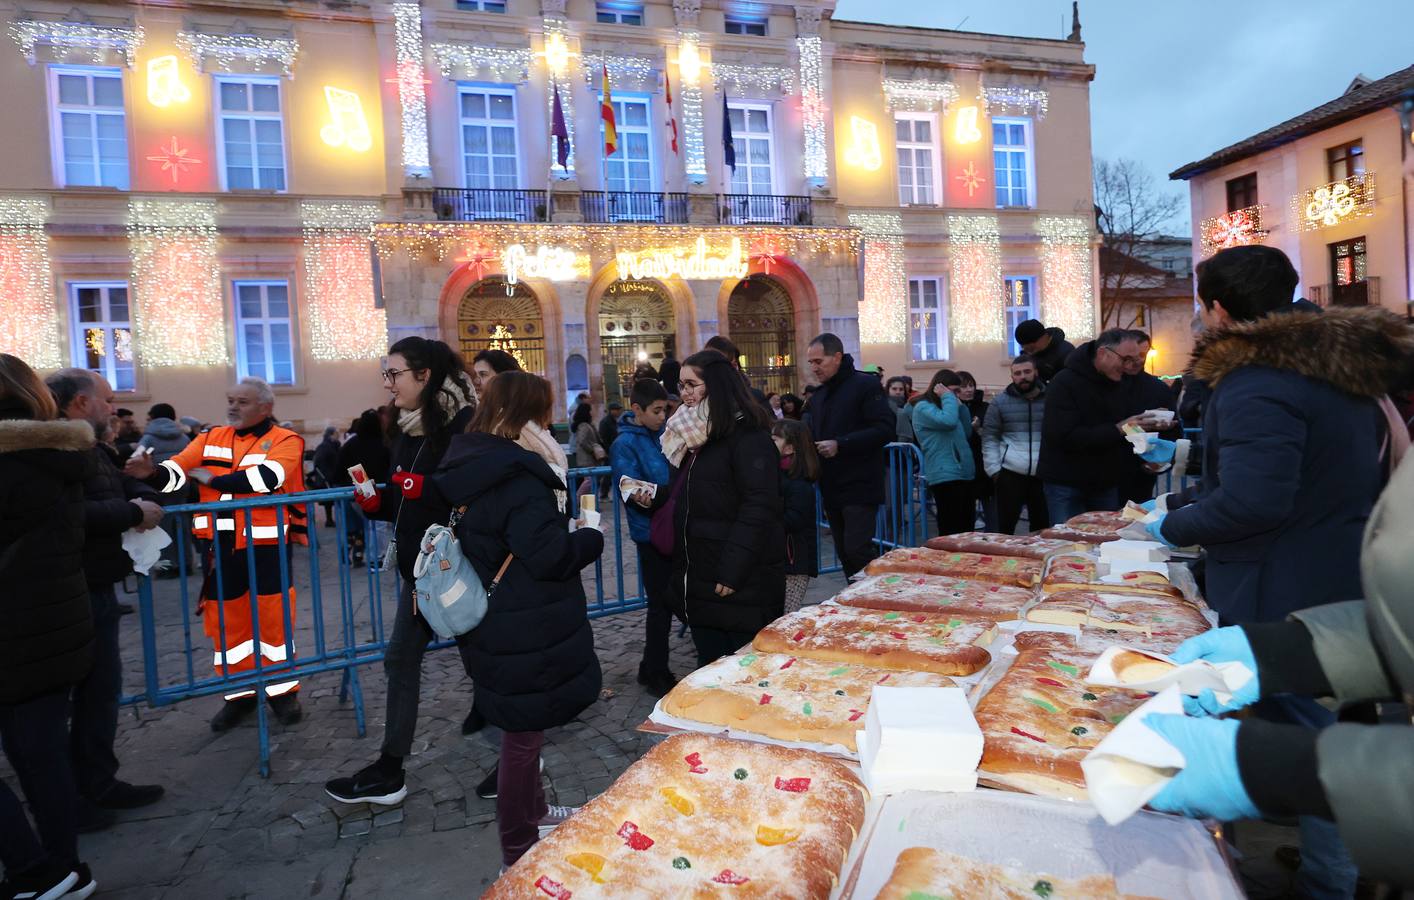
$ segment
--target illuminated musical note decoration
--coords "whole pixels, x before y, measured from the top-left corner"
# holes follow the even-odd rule
[[[845,157],[849,164],[872,171],[880,169],[882,159],[876,124],[857,116],[851,116],[850,121],[852,144],[846,151]]]
[[[345,146],[356,152],[365,152],[372,147],[372,135],[358,93],[326,85],[324,89],[331,121],[321,128],[320,134],[323,141],[331,147]]]
[[[147,65],[147,96],[150,104],[164,109],[173,103],[186,103],[191,97],[190,89],[180,81],[178,58],[173,54],[150,59]]]

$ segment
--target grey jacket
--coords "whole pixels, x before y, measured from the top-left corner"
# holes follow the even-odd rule
[[[188,445],[190,439],[180,425],[173,420],[163,417],[153,418],[148,424],[143,435],[137,444],[142,447],[149,447],[153,448],[152,463],[158,464],[173,457]]]
[[[899,401],[893,398],[889,398],[890,405],[895,411],[897,420],[896,433],[898,442],[905,443],[915,443],[916,439],[911,416],[911,410],[906,399]]]
[[[1037,381],[1040,392],[1036,398],[1029,400],[1019,394],[1014,385],[1009,385],[1006,390],[996,396],[988,409],[981,431],[982,451],[984,470],[989,477],[994,477],[1004,469],[1021,475],[1036,476],[1041,444],[1045,397],[1045,385]]]

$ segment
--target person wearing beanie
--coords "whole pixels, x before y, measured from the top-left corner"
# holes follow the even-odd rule
[[[1029,319],[1018,324],[1014,331],[1015,340],[1025,354],[1031,357],[1036,364],[1037,372],[1043,382],[1049,382],[1055,374],[1064,369],[1067,359],[1076,347],[1067,341],[1064,330],[1058,327],[1047,327],[1039,320]]]

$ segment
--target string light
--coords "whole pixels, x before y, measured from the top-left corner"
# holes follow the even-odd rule
[[[821,39],[815,35],[797,37],[796,41],[799,58],[802,118],[804,133],[803,168],[805,177],[822,183],[828,174],[825,129],[825,113],[822,82]]]
[[[1094,332],[1094,298],[1090,222],[1083,217],[1042,217],[1037,220],[1036,231],[1042,238],[1042,288],[1041,292],[1043,319],[1048,325],[1053,325],[1078,338],[1092,336]]]
[[[533,254],[523,244],[513,244],[505,248],[501,256],[501,263],[508,285],[516,284],[521,276],[559,282],[586,279],[590,276],[590,264],[588,258],[570,249],[562,247],[538,246]]]
[[[700,57],[699,33],[692,29],[683,29],[678,32],[679,99],[684,137],[684,170],[686,175],[696,183],[704,183],[707,173],[701,75],[704,67]]]
[[[956,101],[959,95],[957,88],[952,82],[921,79],[907,80],[885,79],[882,84],[885,97],[886,109],[904,111],[931,111],[945,109],[947,105]]]
[[[1008,114],[1025,115],[1033,115],[1038,119],[1044,119],[1048,109],[1049,96],[1047,90],[1010,85],[987,86],[979,86],[978,100],[984,115],[1004,115]]]
[[[228,361],[222,281],[217,250],[216,203],[210,200],[131,199],[129,203],[128,233],[132,263],[132,282],[136,333],[142,359],[147,366],[225,365]]]
[[[1356,175],[1302,192],[1292,197],[1291,204],[1293,218],[1298,224],[1298,231],[1309,231],[1331,226],[1352,218],[1373,215],[1375,202],[1374,173],[1368,172],[1362,175]]]
[[[293,67],[299,51],[299,42],[293,37],[262,37],[251,34],[213,34],[195,31],[179,31],[175,37],[176,46],[189,56],[198,69],[202,69],[209,58],[223,71],[232,71],[231,67],[237,63],[278,64],[286,77],[293,77]]]
[[[397,79],[401,114],[402,158],[405,176],[431,178],[428,136],[421,5],[415,2],[394,2],[392,8],[395,24],[395,36]]]
[[[740,279],[746,277],[749,269],[740,238],[735,236],[726,249],[709,251],[705,237],[699,236],[692,247],[657,248],[640,251],[621,251],[615,255],[618,280],[656,279],[665,280],[676,277],[686,280],[721,280],[729,278]]]
[[[1207,257],[1222,249],[1261,242],[1269,232],[1262,227],[1262,205],[1255,205],[1205,219],[1200,224],[1200,240],[1202,255]]]
[[[1004,341],[1003,284],[998,219],[994,216],[948,216],[949,254],[951,270],[950,331],[958,344],[997,343]]]
[[[611,87],[635,88],[656,81],[656,65],[653,60],[645,57],[607,54],[601,53],[591,56],[586,56],[582,68],[586,84],[596,88],[600,83],[604,69],[607,68]]]
[[[872,122],[857,116],[851,116],[850,123],[852,143],[846,150],[845,161],[852,165],[871,171],[878,170],[882,164],[882,157],[877,126]]]
[[[555,88],[559,87],[560,99],[569,147],[567,164],[562,174],[565,179],[571,178],[575,170],[575,159],[578,147],[575,135],[574,94],[568,72],[570,55],[567,26],[564,19],[552,16],[543,18],[542,26],[546,48],[545,56],[548,72],[546,98],[549,122],[553,125]],[[555,138],[552,133],[549,137],[549,158],[552,169],[559,160]],[[564,48],[563,58],[557,50],[553,58],[548,49],[552,43]]]
[[[60,49],[66,57],[69,51],[89,51],[93,64],[102,64],[109,51],[121,53],[128,67],[135,66],[136,52],[145,40],[143,26],[101,26],[84,23],[43,21],[22,19],[10,23],[9,34],[18,45],[30,66],[36,63],[36,48],[42,44]]]
[[[745,96],[758,95],[772,91],[778,91],[784,94],[795,93],[795,78],[792,70],[782,66],[729,64],[713,62],[710,67],[713,78],[719,86],[729,88],[734,93]]]
[[[853,213],[849,215],[849,223],[861,229],[864,251],[863,298],[859,305],[860,340],[862,344],[905,343],[908,339],[908,287],[905,274],[902,217],[894,214]]]
[[[534,54],[527,48],[509,48],[438,42],[430,44],[430,49],[443,77],[475,77],[479,70],[487,70],[496,82],[526,81]]]
[[[304,243],[306,307],[309,313],[310,353],[313,358],[321,360],[369,359],[381,356],[387,348],[386,311],[375,308],[371,253],[369,244],[370,228],[382,214],[381,204],[374,202],[338,202],[304,201],[301,205]]]
[[[21,358],[37,369],[53,369],[63,366],[58,316],[53,294],[52,271],[45,225],[49,204],[44,198],[0,197],[0,295],[5,299],[0,304],[0,348]]]

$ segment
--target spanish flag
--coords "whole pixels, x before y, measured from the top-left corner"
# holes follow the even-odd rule
[[[617,133],[608,73],[606,64],[603,64],[602,84],[601,117],[603,124],[604,153],[605,158],[612,156],[617,150]]]

